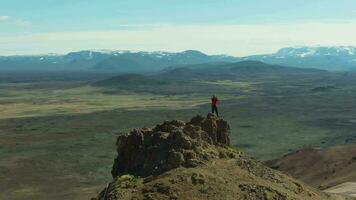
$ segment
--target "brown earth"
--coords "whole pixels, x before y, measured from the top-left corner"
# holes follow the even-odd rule
[[[347,145],[343,146],[339,146],[325,149],[313,149],[311,148],[298,151],[278,159],[266,162],[267,165],[275,169],[278,169],[315,187],[321,189],[330,194],[338,194],[352,197],[356,197],[356,145]]]
[[[311,148],[300,150],[290,154],[286,155],[281,158],[275,160],[267,161],[266,164],[271,167],[279,170],[307,183],[312,186],[324,189],[347,182],[356,182],[356,145],[346,145],[344,146],[340,146],[324,149]]]
[[[327,190],[324,191],[331,194],[341,194],[353,197],[356,197],[356,183],[354,182],[347,182],[327,189]]]

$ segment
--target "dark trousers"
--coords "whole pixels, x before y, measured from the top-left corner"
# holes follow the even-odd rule
[[[219,117],[218,110],[217,106],[212,105],[211,107],[212,109],[212,113],[216,113],[217,117],[218,115]]]

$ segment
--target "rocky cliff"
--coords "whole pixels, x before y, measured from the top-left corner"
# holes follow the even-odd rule
[[[143,200],[180,199],[184,200],[199,199],[234,199],[249,200],[264,199],[283,200],[287,199],[316,200],[329,199],[330,197],[282,173],[269,168],[258,162],[249,159],[240,151],[231,147],[229,139],[229,126],[226,121],[210,113],[206,118],[199,116],[192,118],[190,122],[175,121],[167,121],[152,128],[135,129],[126,135],[120,136],[117,141],[117,154],[112,170],[113,180],[94,200],[117,200],[122,199]]]

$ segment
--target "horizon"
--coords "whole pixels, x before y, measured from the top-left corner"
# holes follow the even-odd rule
[[[253,54],[242,56],[238,56],[227,54],[218,53],[216,54],[210,54],[200,50],[196,49],[188,49],[181,51],[165,51],[157,50],[153,51],[135,50],[110,49],[84,49],[75,51],[71,51],[62,53],[56,53],[52,52],[37,54],[22,54],[4,55],[0,55],[0,57],[9,57],[24,56],[22,57],[31,56],[64,56],[71,53],[90,51],[94,52],[105,53],[123,52],[126,53],[161,53],[159,52],[166,53],[182,53],[188,51],[196,51],[204,54],[210,56],[223,56],[242,57],[240,58],[245,57],[259,55],[267,55],[276,53],[282,49],[291,48],[297,49],[298,48],[355,48],[356,50],[356,45],[354,46],[350,45],[340,46],[327,46],[316,45],[312,46],[288,46],[278,49],[274,52],[270,53]]]
[[[62,54],[88,49],[106,49],[110,50],[125,49],[132,51],[156,51],[179,52],[189,49],[197,49],[208,54],[225,54],[240,57],[250,55],[273,53],[284,47],[295,46],[356,46],[356,42],[353,38],[356,33],[356,2],[351,0],[344,0],[340,1],[332,0],[301,1],[293,0],[288,1],[276,0],[263,1],[259,0],[245,1],[231,1],[199,0],[192,2],[153,0],[144,2],[136,0],[118,2],[113,0],[102,2],[91,0],[81,0],[75,1],[65,0],[60,2],[52,0],[35,0],[28,4],[24,4],[19,0],[4,0],[0,9],[0,55],[32,55],[53,53]]]

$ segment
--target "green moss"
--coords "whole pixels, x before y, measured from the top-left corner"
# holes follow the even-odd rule
[[[115,189],[118,193],[120,190],[121,189],[126,189],[131,188],[137,184],[138,182],[138,177],[137,177],[130,175],[122,175],[122,176],[115,178],[114,185],[115,185]]]

